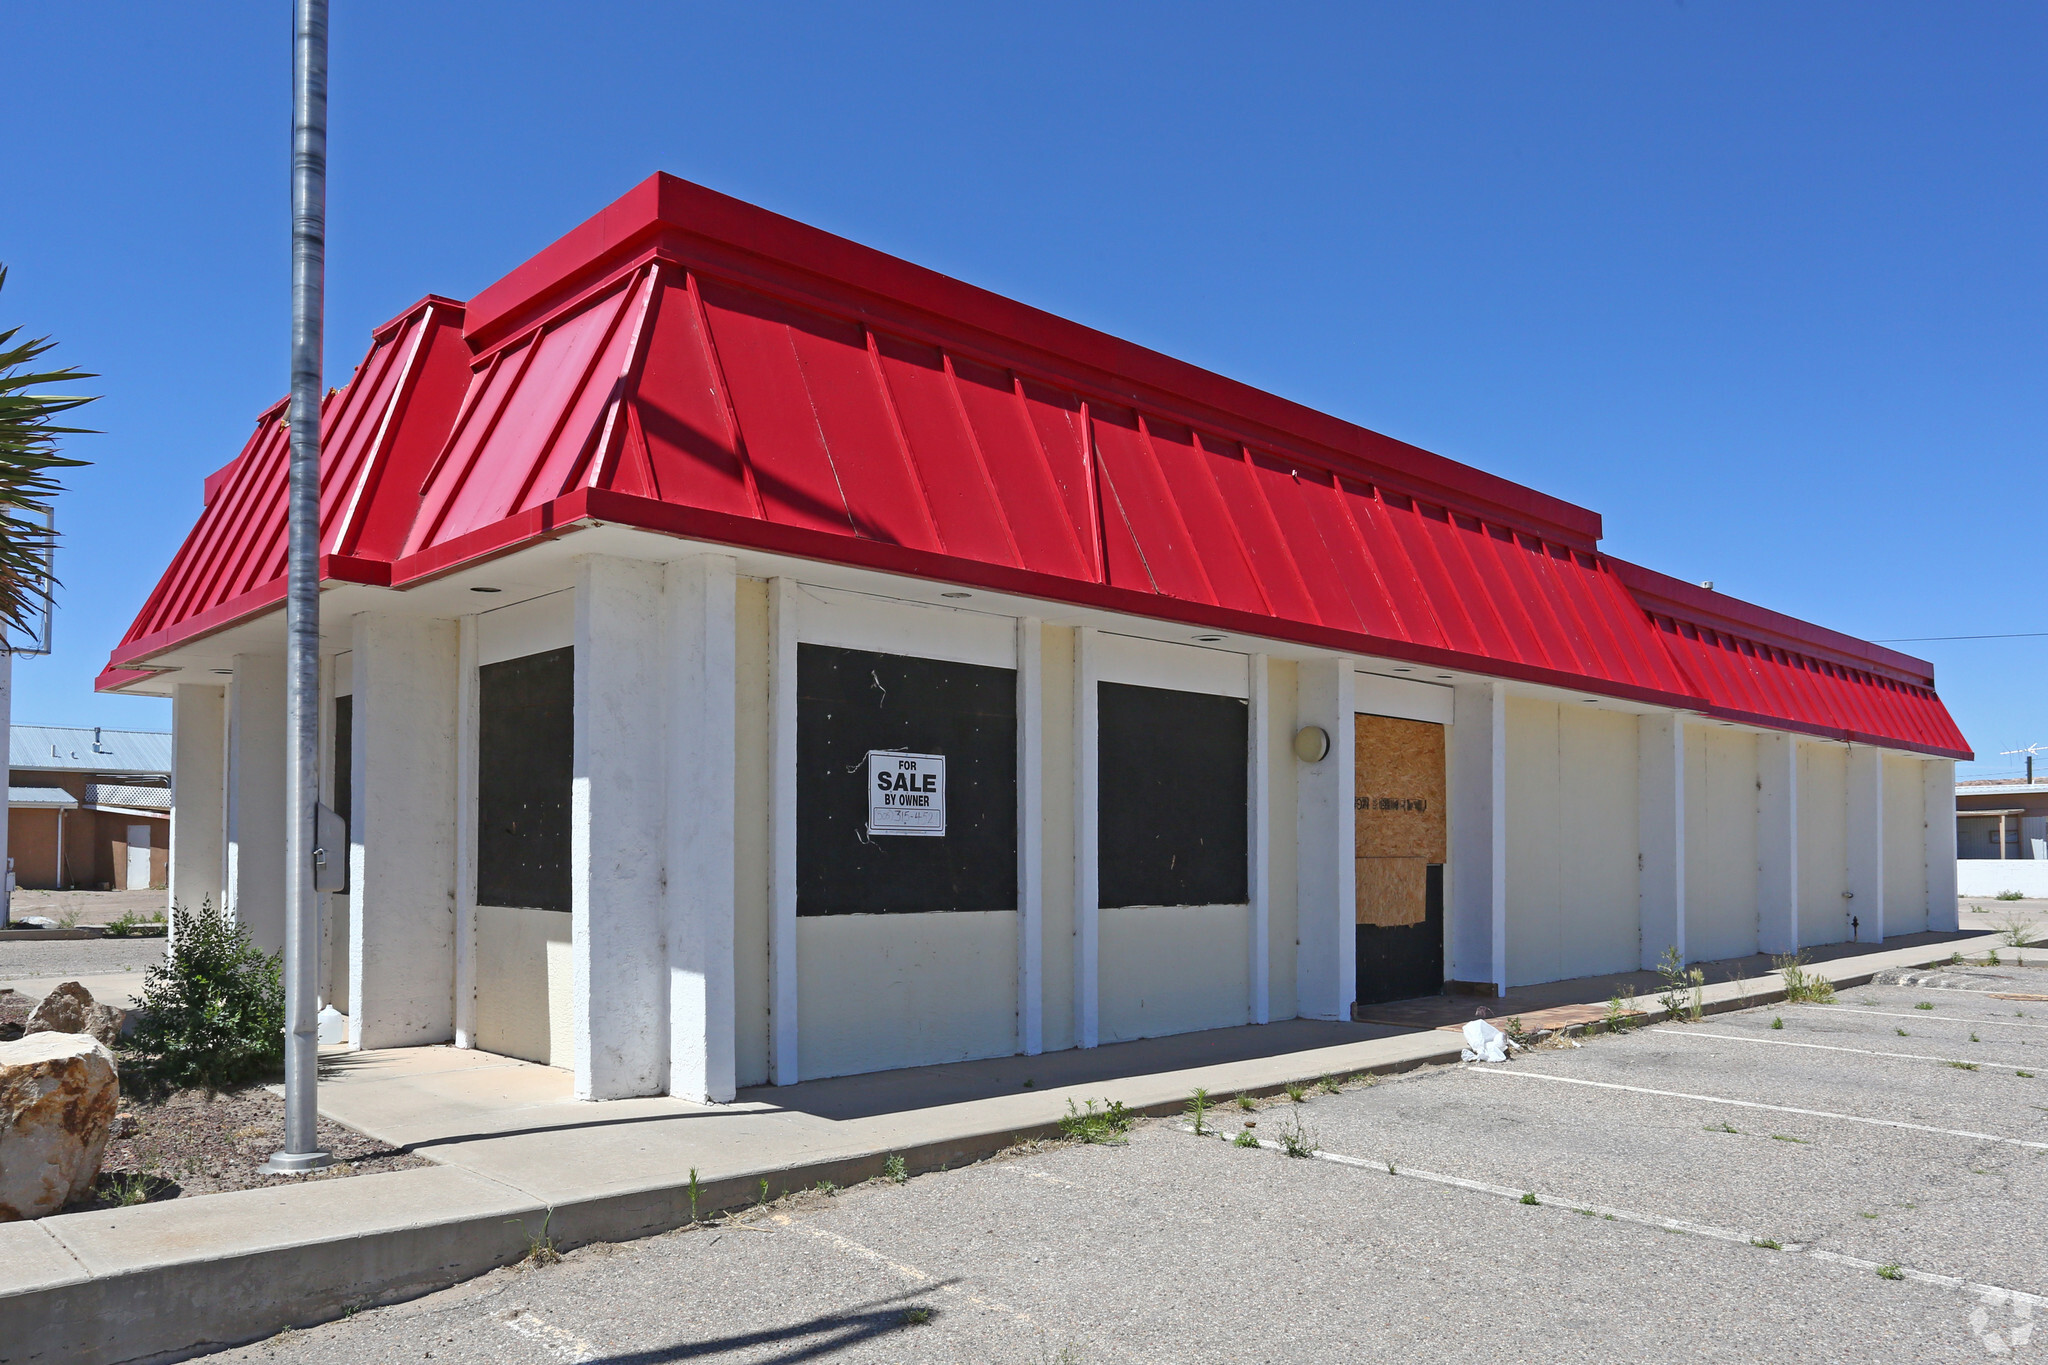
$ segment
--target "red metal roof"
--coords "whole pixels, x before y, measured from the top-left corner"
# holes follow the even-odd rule
[[[464,306],[430,298],[378,331],[369,357],[326,408],[322,531],[328,577],[402,587],[588,519],[1248,633],[1605,693],[1818,734],[1967,756],[1924,663],[1686,586],[1600,555],[1597,514],[666,176],[655,176]],[[109,664],[111,670],[282,600],[284,446],[280,406],[265,415],[243,456],[212,480],[200,522]]]

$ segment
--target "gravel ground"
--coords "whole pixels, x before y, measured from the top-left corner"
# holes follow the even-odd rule
[[[114,1138],[109,1145],[94,1196],[66,1207],[70,1212],[252,1188],[292,1180],[329,1179],[420,1167],[431,1163],[324,1119],[317,1126],[317,1142],[337,1158],[336,1166],[310,1176],[266,1177],[255,1169],[281,1146],[284,1115],[282,1098],[257,1085],[210,1096],[200,1091],[182,1091],[157,1102],[125,1098]]]
[[[790,1200],[726,1225],[574,1251],[559,1265],[502,1271],[454,1289],[226,1352],[222,1359],[295,1362],[448,1361],[1264,1361],[1417,1359],[1966,1361],[2004,1353],[2022,1320],[2011,1305],[1910,1277],[1916,1271],[2047,1294],[2048,1079],[2019,1078],[2020,1062],[2048,1054],[2048,1008],[1966,991],[1868,987],[1831,1006],[1780,1006],[1528,1054],[1500,1068],[1442,1068],[1246,1113],[1219,1105],[1211,1122],[1232,1133],[1250,1116],[1268,1138],[1298,1125],[1350,1165],[1237,1148],[1164,1121],[1140,1126],[1126,1147],[1047,1146],[959,1170]],[[1506,1193],[1446,1185],[1429,1173],[1507,1187]],[[1691,1220],[1691,1233],[1666,1231],[1657,1219]],[[1564,1205],[1608,1205],[1614,1219]]]
[[[0,985],[13,981],[64,976],[84,976],[129,972],[141,973],[164,959],[167,939],[159,938],[112,938],[19,942],[0,942]]]
[[[108,923],[128,913],[144,916],[167,909],[167,894],[164,890],[114,891],[17,889],[11,900],[10,914],[16,920],[29,916],[45,916],[58,920],[73,910],[79,914],[79,923],[88,925]]]

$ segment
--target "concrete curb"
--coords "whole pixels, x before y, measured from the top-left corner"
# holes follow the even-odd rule
[[[543,1234],[559,1249],[650,1236],[759,1203],[764,1179],[771,1198],[827,1182],[846,1188],[880,1176],[892,1155],[914,1174],[982,1161],[1020,1142],[1059,1136],[1057,1121],[971,1128],[912,1145],[835,1153],[701,1182],[692,1207],[689,1179],[546,1205],[512,1186],[452,1165],[228,1194],[120,1211],[158,1221],[164,1255],[145,1262],[95,1250],[105,1214],[68,1214],[33,1222],[0,1225],[0,1301],[0,1365],[61,1360],[86,1365],[175,1361],[339,1317],[356,1309],[411,1299],[517,1262]],[[1217,1086],[1218,1101],[1240,1094],[1269,1096],[1334,1075],[1388,1075],[1458,1061],[1463,1040],[1434,1029],[1441,1047],[1383,1047],[1400,1055],[1330,1070],[1330,1052],[1399,1044],[1411,1034],[1259,1059],[1257,1083]],[[1737,996],[1729,985],[1710,988],[1704,1012],[1714,1014],[1780,1002],[1783,988]],[[1812,967],[1841,989],[1867,984],[1880,969],[1939,962],[1971,940],[1919,955],[1919,960],[1837,973]],[[1126,1106],[1137,1115],[1162,1118],[1183,1113],[1188,1094],[1178,1088],[1170,1098],[1146,1098]],[[1100,1085],[1112,1098],[1119,1089],[1161,1090],[1140,1077]],[[1655,1007],[1638,1013],[1640,1024],[1664,1017]],[[1227,1062],[1207,1069],[1224,1072],[1255,1064]]]
[[[14,928],[0,929],[0,944],[12,942],[54,941],[69,941],[97,939],[105,936],[104,926],[85,926],[68,929]]]

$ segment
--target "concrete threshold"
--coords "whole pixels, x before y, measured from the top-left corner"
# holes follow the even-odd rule
[[[1015,1056],[742,1091],[733,1105],[707,1106],[660,1098],[577,1103],[566,1071],[444,1046],[323,1056],[322,1115],[435,1160],[434,1167],[0,1224],[0,1363],[171,1361],[430,1292],[520,1260],[542,1236],[559,1248],[656,1234],[772,1196],[826,1182],[845,1187],[879,1175],[892,1155],[914,1173],[979,1161],[1019,1142],[1055,1135],[1069,1104],[1116,1101],[1145,1116],[1178,1114],[1197,1085],[1218,1097],[1271,1094],[1330,1075],[1386,1074],[1457,1061],[1461,1042],[1448,1023],[1414,1027],[1293,1020],[1026,1057]],[[1808,969],[1847,989],[1888,968],[1924,966],[1998,945],[1989,933],[1835,958]],[[1719,982],[1705,988],[1707,1013],[1772,1003],[1785,995],[1758,982]],[[1612,983],[1587,977],[1573,1014],[1603,1006]],[[1662,1017],[1653,998],[1638,1002],[1644,1017]],[[1559,1019],[1558,1028],[1583,1029],[1583,1020]]]

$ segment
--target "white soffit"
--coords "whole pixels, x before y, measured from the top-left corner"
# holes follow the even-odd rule
[[[795,594],[797,640],[805,643],[1011,669],[1016,667],[1016,619],[975,610],[927,604],[799,583]]]
[[[1096,676],[1099,681],[1249,699],[1248,655],[1113,633],[1103,632],[1097,637]]]
[[[575,637],[575,591],[564,590],[478,613],[477,640],[479,665],[487,665],[574,645]]]
[[[1453,717],[1453,693],[1451,687],[1396,678],[1360,671],[1355,677],[1354,712],[1449,725]]]

